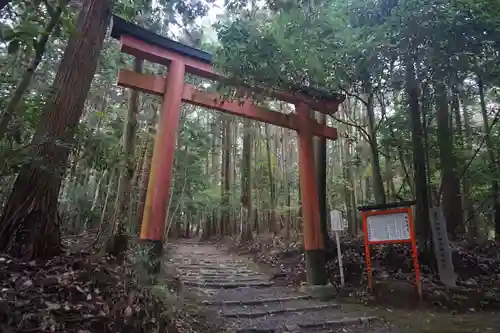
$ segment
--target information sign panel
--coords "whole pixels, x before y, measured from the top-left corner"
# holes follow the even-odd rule
[[[407,212],[400,212],[396,213],[373,215],[366,216],[368,239],[371,242],[382,242],[393,241],[410,240],[411,237],[409,221]]]
[[[410,206],[405,203],[395,203],[386,205],[368,206],[357,208],[362,212],[365,246],[365,258],[367,266],[367,270],[368,286],[371,291],[372,287],[372,274],[370,245],[374,244],[407,243],[411,244],[412,254],[415,273],[416,283],[418,294],[422,299],[422,289],[417,249]]]

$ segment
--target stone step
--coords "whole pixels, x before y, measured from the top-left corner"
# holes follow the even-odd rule
[[[322,323],[317,323],[310,325],[301,325],[299,330],[293,333],[330,333],[335,332],[364,333],[403,333],[394,327],[388,326],[379,321],[377,317],[347,317]]]
[[[267,283],[270,281],[265,279],[259,278],[239,278],[231,279],[225,278],[219,279],[209,278],[205,278],[201,277],[195,278],[190,277],[190,278],[181,277],[181,281],[186,284],[198,283],[211,284],[237,283],[244,283],[242,284],[251,283]]]
[[[361,324],[370,322],[375,319],[372,317],[367,317],[363,315],[348,314],[336,309],[328,308],[322,309],[288,312],[284,312],[256,317],[237,317],[227,318],[229,324],[232,328],[237,330],[246,329],[263,329],[274,330],[280,333],[288,327],[298,327],[302,329],[336,328]]]
[[[376,319],[366,324],[360,324],[356,323],[352,324],[338,324],[338,326],[312,327],[299,327],[299,330],[292,331],[295,333],[358,333],[403,333],[402,331],[394,327],[381,322]]]
[[[177,267],[181,269],[187,269],[196,270],[200,269],[211,270],[236,270],[251,271],[246,267],[248,266],[237,266],[221,264],[214,263],[209,264],[187,263],[181,263],[177,264],[173,263],[175,264],[170,264],[174,267]]]
[[[290,313],[310,311],[315,311],[334,308],[338,308],[340,306],[334,303],[324,303],[305,300],[289,300],[289,301],[270,303],[264,303],[253,305],[238,305],[229,307],[223,306],[221,314],[224,316],[230,318],[253,318],[278,314],[281,313]]]
[[[218,266],[214,266],[194,265],[173,265],[176,269],[181,270],[199,271],[200,270],[205,271],[228,272],[249,273],[255,273],[255,271],[250,270],[244,267],[229,267],[220,265]]]
[[[186,259],[182,260],[170,260],[169,263],[173,264],[186,265],[211,266],[217,266],[238,267],[247,267],[247,264],[243,262],[223,261],[224,260],[219,261],[215,260],[211,261],[201,261],[193,259]]]
[[[287,331],[280,330],[278,331],[274,329],[258,329],[248,328],[240,329],[236,328],[234,329],[228,329],[227,332],[230,333],[290,333]]]
[[[238,282],[240,283],[234,282],[212,283],[205,283],[202,281],[184,281],[183,284],[190,286],[194,286],[206,288],[221,289],[230,289],[244,287],[267,287],[272,285],[272,283],[268,281],[254,282]]]
[[[273,329],[257,329],[249,328],[241,329],[235,328],[237,329],[228,329],[227,332],[230,333],[289,333],[288,331],[278,330],[280,331]],[[296,333],[294,332],[289,332],[292,333]]]
[[[307,294],[297,292],[294,288],[279,286],[271,286],[264,288],[243,287],[230,289],[203,289],[203,294],[210,300],[219,303],[226,301],[255,300],[285,297],[303,296]]]
[[[195,260],[201,262],[220,262],[225,261],[223,262],[241,263],[243,264],[247,262],[244,260],[227,257],[214,256],[210,257],[207,259],[205,255],[201,257],[191,256],[187,257],[183,256],[175,256],[168,259],[168,260],[173,261],[184,261]]]
[[[200,274],[207,275],[230,276],[234,275],[239,276],[265,276],[267,275],[261,273],[248,270],[228,270],[224,269],[220,271],[218,270],[205,269],[201,270],[196,269],[192,270],[188,269],[179,269],[179,273],[180,272],[187,275],[197,274],[196,275]]]
[[[179,276],[188,278],[193,277],[191,278],[196,278],[200,277],[207,278],[231,279],[232,278],[254,278],[269,279],[269,277],[265,275],[261,274],[249,274],[227,273],[222,273],[224,274],[216,273],[191,272],[184,271],[180,272],[179,271]]]
[[[308,295],[298,295],[300,296],[295,296],[276,298],[264,298],[256,299],[238,300],[226,301],[204,300],[201,304],[208,305],[220,305],[224,306],[235,305],[253,305],[267,303],[276,303],[295,300],[306,300],[312,298]]]

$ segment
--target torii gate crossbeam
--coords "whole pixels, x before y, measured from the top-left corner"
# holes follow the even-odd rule
[[[307,276],[309,285],[322,285],[327,283],[324,254],[324,243],[320,225],[320,216],[313,148],[313,136],[319,136],[334,140],[337,138],[337,129],[320,124],[310,117],[310,109],[326,113],[335,112],[343,99],[339,96],[319,100],[302,93],[272,92],[267,94],[275,98],[295,105],[295,114],[285,114],[265,109],[247,101],[239,102],[223,100],[216,94],[202,91],[191,85],[185,83],[185,74],[190,73],[201,77],[218,80],[223,78],[211,65],[211,56],[207,53],[176,42],[167,38],[160,36],[114,16],[113,23],[112,36],[121,41],[121,51],[143,59],[168,66],[167,77],[146,75],[125,70],[119,72],[117,83],[121,86],[163,96],[163,105],[151,166],[150,176],[141,230],[141,240],[155,245],[160,252],[164,236],[174,156],[180,117],[180,105],[184,102],[291,129],[297,131],[299,143],[299,165],[302,205],[304,242],[306,253]],[[260,87],[245,87],[245,89],[256,91],[267,91]]]

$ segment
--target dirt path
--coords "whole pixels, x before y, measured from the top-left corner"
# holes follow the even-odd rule
[[[193,240],[179,242],[170,246],[170,266],[175,267],[184,287],[196,293],[200,302],[205,305],[218,311],[231,332],[263,332],[288,332],[292,333],[313,332],[365,332],[396,333],[396,331],[380,324],[377,319],[358,312],[345,311],[336,301],[326,302],[315,300],[291,287],[274,286],[269,277],[256,269],[255,265],[249,265],[244,258],[222,252],[213,245],[208,243],[201,243]]]

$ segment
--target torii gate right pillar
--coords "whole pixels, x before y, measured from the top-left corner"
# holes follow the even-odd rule
[[[299,170],[303,224],[303,231],[305,251],[306,269],[307,279],[308,285],[324,285],[328,284],[328,279],[326,271],[326,262],[324,245],[324,239],[321,228],[320,218],[318,190],[316,179],[316,172],[314,160],[313,137],[310,125],[310,109],[305,103],[295,104],[296,113],[300,124],[298,131],[299,149]]]

